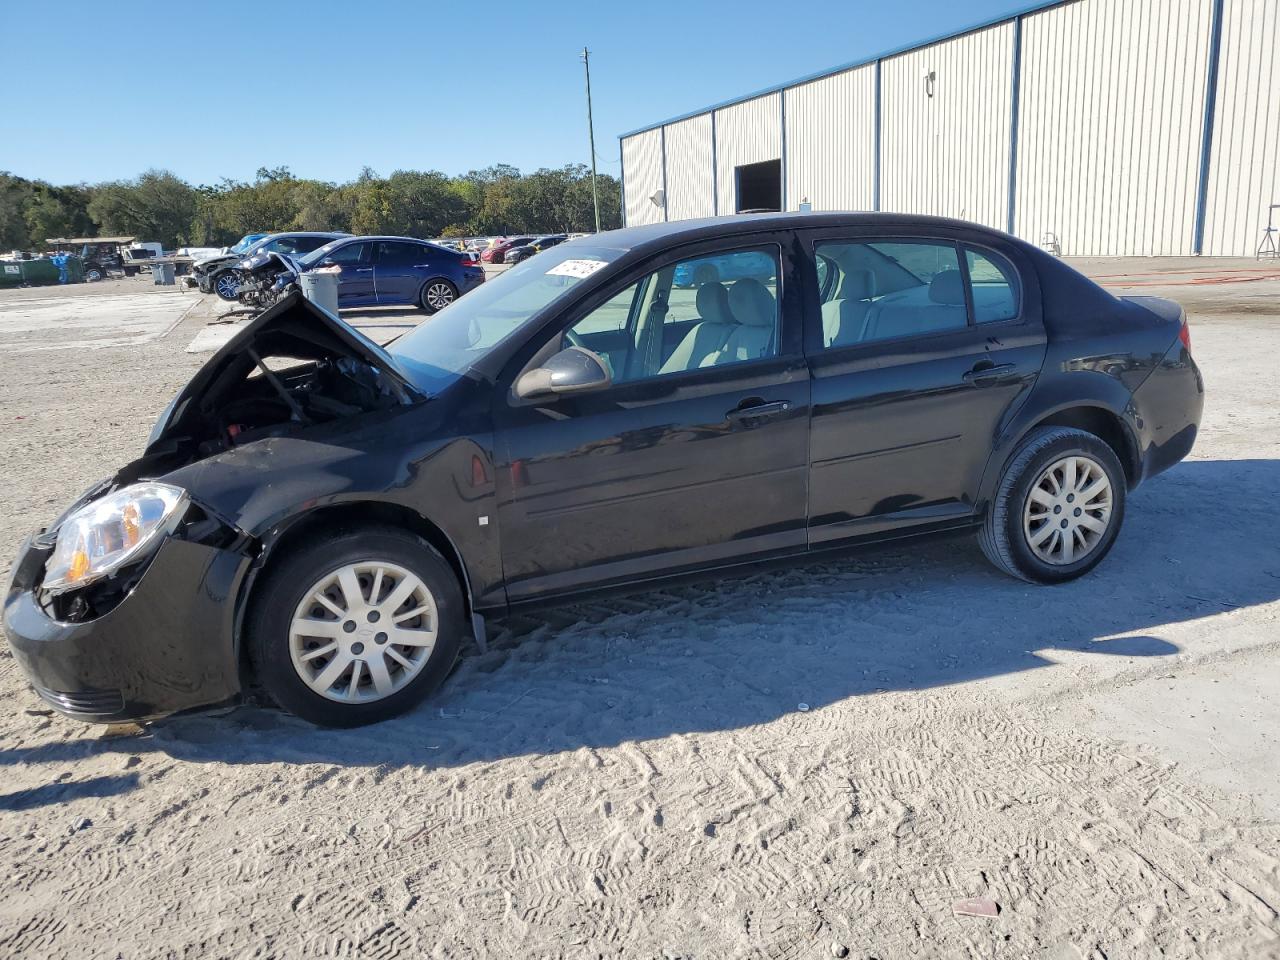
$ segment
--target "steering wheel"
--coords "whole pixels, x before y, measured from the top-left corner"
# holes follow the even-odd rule
[[[572,346],[586,349],[586,347],[580,336],[571,329],[565,331],[564,338]]]

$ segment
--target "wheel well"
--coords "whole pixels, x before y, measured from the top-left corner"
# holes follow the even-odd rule
[[[240,601],[236,623],[239,663],[242,683],[250,678],[251,670],[246,643],[240,642],[240,633],[263,576],[274,564],[307,541],[331,534],[335,527],[390,526],[412,531],[422,537],[444,557],[457,577],[467,614],[473,612],[468,578],[461,557],[452,543],[440,528],[410,508],[392,503],[365,501],[332,505],[315,509],[298,518],[268,545]]]
[[[1039,421],[1035,426],[1060,426],[1080,429],[1099,437],[1111,447],[1123,467],[1128,486],[1132,487],[1138,480],[1139,472],[1138,455],[1135,443],[1128,428],[1120,418],[1110,411],[1098,407],[1080,406],[1059,411]]]

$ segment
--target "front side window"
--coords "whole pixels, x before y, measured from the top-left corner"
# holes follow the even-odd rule
[[[954,242],[907,241],[819,242],[814,251],[822,266],[821,307],[824,346],[833,348],[966,328],[968,322],[964,276]]]
[[[366,260],[367,243],[352,243],[330,251],[324,258],[338,264],[355,264]]]
[[[607,359],[615,384],[777,356],[780,324],[778,249],[771,246],[700,257],[664,266],[622,290],[573,325],[565,337],[565,343],[586,346]]]

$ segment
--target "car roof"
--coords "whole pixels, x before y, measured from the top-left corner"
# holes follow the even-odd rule
[[[775,229],[833,228],[894,226],[912,229],[932,228],[959,229],[982,232],[995,236],[1008,237],[1004,233],[976,223],[949,218],[912,214],[847,211],[819,213],[797,212],[746,214],[655,223],[623,228],[591,235],[583,239],[601,243],[614,248],[630,249],[655,243],[710,238]]]

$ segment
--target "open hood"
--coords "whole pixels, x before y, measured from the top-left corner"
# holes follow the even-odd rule
[[[273,407],[275,420],[302,425],[395,405],[412,403],[424,398],[382,348],[298,293],[293,293],[259,315],[211,357],[162,413],[149,438],[145,456],[170,454],[182,443],[202,445],[232,440],[239,433],[249,434],[266,425],[266,407]],[[262,398],[256,413],[240,424],[231,412],[256,398]]]

